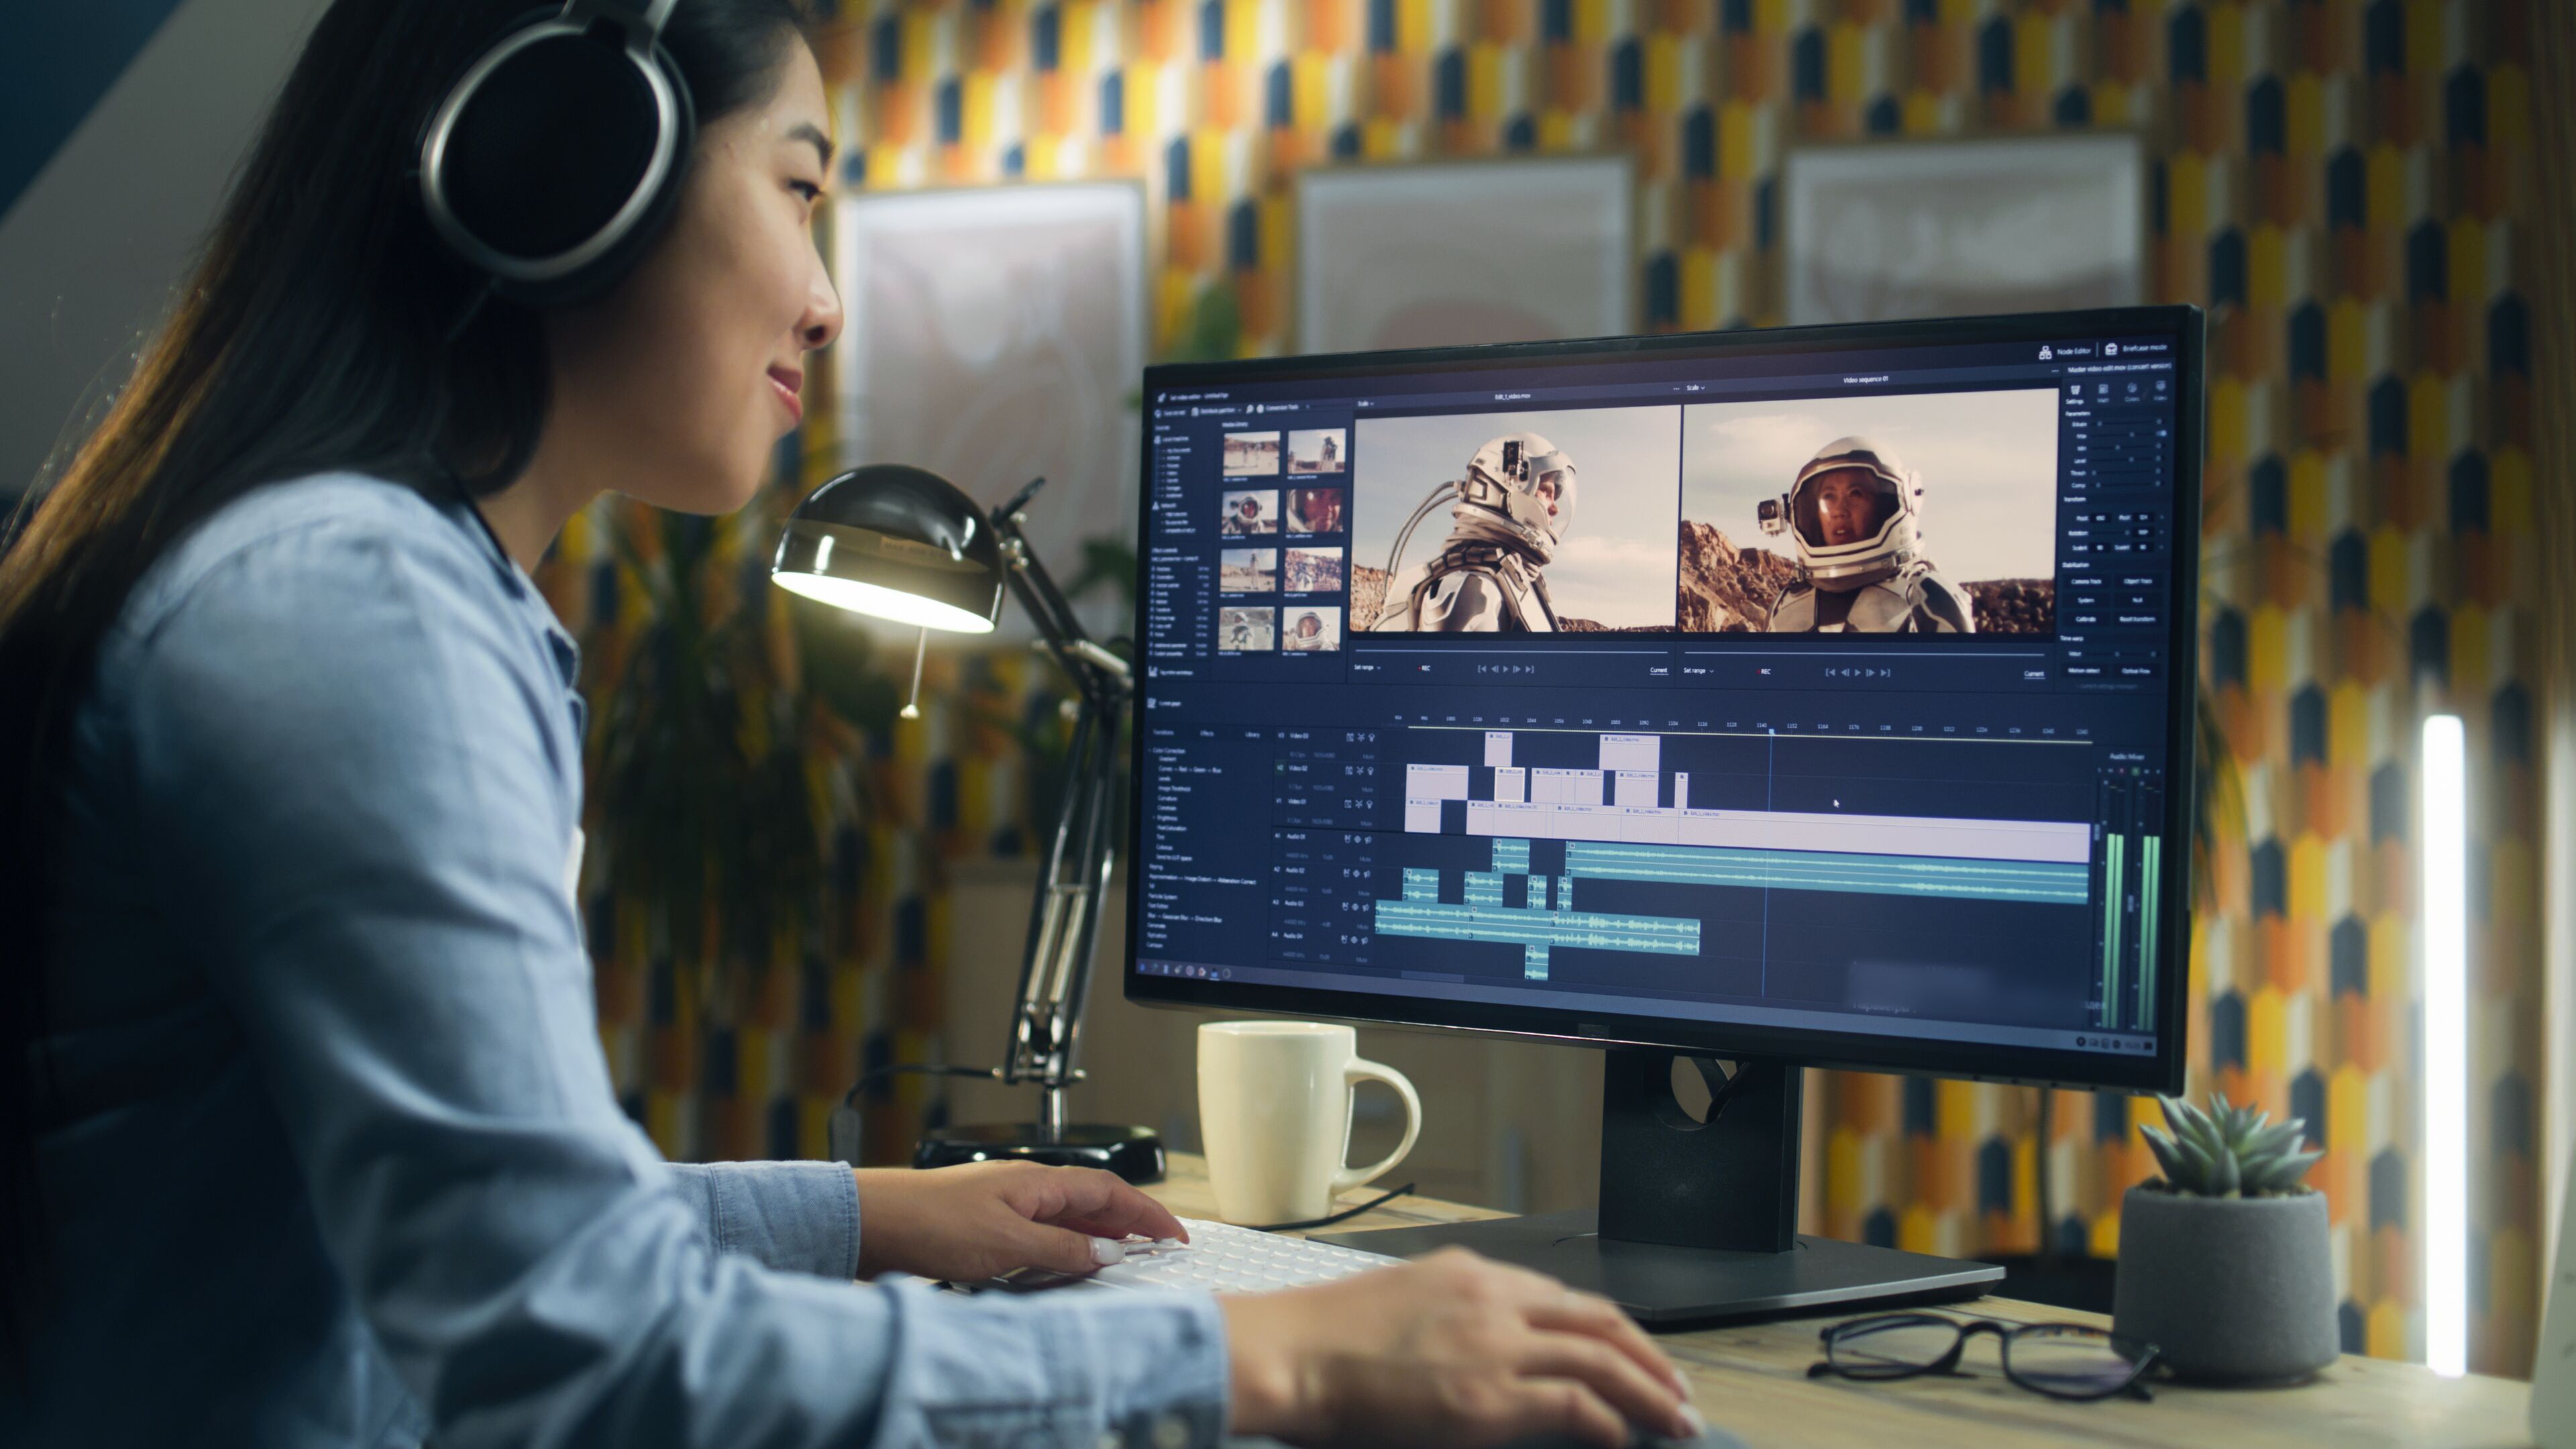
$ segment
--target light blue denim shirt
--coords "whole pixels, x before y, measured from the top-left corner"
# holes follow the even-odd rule
[[[0,1388],[0,1442],[92,1446],[668,1446],[1209,1444],[1221,1436],[1227,1389],[1222,1321],[1207,1298],[1098,1294],[992,1301],[852,1281],[862,1229],[853,1177],[837,1163],[671,1166],[617,1107],[597,1032],[591,971],[567,877],[583,789],[573,641],[465,505],[366,477],[329,474],[264,488],[230,505],[151,569],[101,648],[94,689],[76,719],[50,981],[53,1059],[64,1108],[41,1136],[39,1169],[53,1221],[54,1299],[39,1328],[33,1392]]]

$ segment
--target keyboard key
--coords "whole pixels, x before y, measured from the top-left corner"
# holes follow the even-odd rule
[[[1265,1292],[1336,1280],[1398,1260],[1367,1252],[1284,1237],[1220,1223],[1187,1221],[1191,1241],[1131,1239],[1121,1245],[1125,1261],[1105,1266],[1085,1283],[1110,1288],[1227,1292]]]

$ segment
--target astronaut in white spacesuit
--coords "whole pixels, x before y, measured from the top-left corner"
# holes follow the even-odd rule
[[[1463,479],[1437,486],[1399,531],[1388,558],[1389,590],[1369,630],[1381,632],[1557,632],[1557,620],[1541,574],[1570,528],[1576,497],[1576,470],[1570,459],[1542,436],[1522,431],[1493,438],[1474,453]],[[1397,572],[1402,553],[1415,527],[1443,502],[1451,502],[1452,530],[1440,551],[1425,563]]]
[[[1760,503],[1757,522],[1766,535],[1791,535],[1801,574],[1775,601],[1766,627],[1773,632],[1843,632],[1972,633],[1976,629],[1970,596],[1938,575],[1925,552],[1920,529],[1922,480],[1891,453],[1865,437],[1853,436],[1830,442],[1801,467],[1787,494]]]

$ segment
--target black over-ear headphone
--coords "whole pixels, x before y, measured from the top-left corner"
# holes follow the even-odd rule
[[[561,7],[525,16],[469,63],[432,115],[421,139],[419,173],[422,202],[435,231],[458,257],[488,277],[493,293],[529,306],[559,306],[596,296],[620,280],[669,219],[694,140],[694,109],[687,85],[658,39],[678,0],[567,0]]]

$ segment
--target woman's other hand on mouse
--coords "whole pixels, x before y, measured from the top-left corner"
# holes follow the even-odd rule
[[[1616,1449],[1638,1432],[1688,1438],[1687,1384],[1650,1338],[1606,1299],[1568,1289],[1553,1280],[1452,1247],[1411,1263],[1315,1287],[1220,1300],[1229,1331],[1234,1433],[1271,1435],[1301,1445],[1491,1445],[1543,1433],[1567,1434]]]
[[[1155,1239],[1188,1237],[1169,1211],[1109,1171],[1021,1162],[986,1162],[927,1170],[857,1169],[860,1210],[859,1277],[899,1271],[929,1278],[975,1283],[1022,1267],[1037,1267],[1074,1275],[1091,1273],[1099,1264],[1094,1239],[1118,1240],[1132,1233]]]

